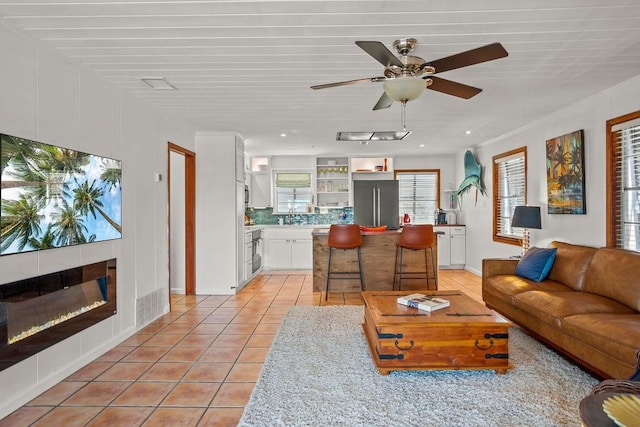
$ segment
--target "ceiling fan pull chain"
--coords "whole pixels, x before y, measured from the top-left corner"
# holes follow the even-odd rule
[[[401,119],[403,130],[404,131],[406,131],[406,121],[405,117],[406,113],[406,101],[403,101],[401,104]]]

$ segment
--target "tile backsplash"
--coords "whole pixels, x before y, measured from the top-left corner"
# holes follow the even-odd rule
[[[336,209],[328,209],[328,213],[320,213],[320,208],[316,207],[313,213],[293,214],[291,223],[300,225],[307,224],[346,224],[353,223],[353,207],[347,207]],[[273,208],[248,208],[245,213],[254,225],[275,225],[279,223],[279,218],[284,218],[286,224],[288,214],[273,214]]]

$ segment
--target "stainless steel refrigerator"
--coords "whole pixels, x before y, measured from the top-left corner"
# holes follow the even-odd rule
[[[399,224],[399,196],[398,181],[394,180],[354,180],[354,223],[365,226],[381,226],[385,225],[389,228],[397,228]]]

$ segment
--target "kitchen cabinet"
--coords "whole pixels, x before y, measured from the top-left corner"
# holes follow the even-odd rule
[[[270,270],[285,269],[291,269],[291,239],[277,238],[273,238],[265,237],[265,262],[264,269]]]
[[[312,255],[312,239],[309,231],[309,238],[299,239],[292,239],[291,244],[291,269],[312,269],[313,262]]]
[[[442,269],[446,269],[463,268],[466,262],[466,230],[464,226],[435,226],[433,231],[438,232],[438,266]]]
[[[322,207],[341,207],[349,205],[350,183],[349,166],[347,157],[318,157],[316,160],[316,188],[317,206]]]
[[[261,171],[257,172],[252,172],[251,176],[250,197],[249,205],[252,207],[268,207],[272,206],[271,201],[271,181],[270,172],[266,171]]]
[[[277,227],[265,228],[264,237],[264,270],[312,269],[313,262],[311,228],[307,227],[292,226]]]
[[[244,282],[248,281],[252,275],[252,231],[245,231],[244,236],[244,261],[243,265],[244,271]]]
[[[454,266],[463,266],[466,262],[466,240],[465,227],[456,226],[451,228],[451,248],[450,254],[451,260],[450,264]]]
[[[196,228],[198,236],[196,240],[196,294],[232,295],[245,280],[244,251],[244,144],[242,138],[236,132],[198,132],[195,137],[196,159],[196,179],[199,184],[196,188]],[[222,241],[225,244],[214,244]]]
[[[244,284],[247,277],[245,275],[245,267],[243,262],[245,251],[244,240],[245,242],[244,227],[244,182],[236,181],[236,222],[235,233],[236,239],[236,275],[235,292],[238,292]]]

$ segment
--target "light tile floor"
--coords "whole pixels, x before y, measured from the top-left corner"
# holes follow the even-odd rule
[[[194,296],[172,295],[172,311],[151,324],[0,421],[0,426],[110,426],[236,426],[258,377],[272,341],[288,308],[295,305],[313,306],[322,305],[362,305],[360,293],[329,293],[328,302],[324,302],[323,294],[312,291],[312,272],[268,272],[258,276],[235,296]],[[481,302],[481,278],[463,270],[442,270],[440,276],[439,290],[459,289]]]

